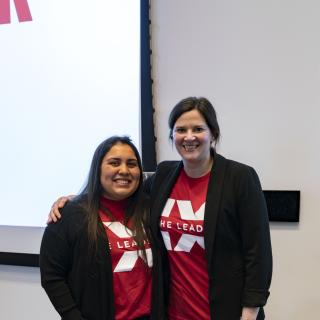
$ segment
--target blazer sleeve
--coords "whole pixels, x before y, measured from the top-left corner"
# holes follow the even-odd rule
[[[272,270],[272,255],[270,235],[268,215],[264,196],[258,176],[253,168],[248,167],[241,179],[238,202],[239,204],[238,208],[240,224],[240,229],[245,266],[245,278],[244,289],[242,299],[242,305],[245,307],[257,307],[265,305],[269,294],[269,287],[271,282]]]
[[[82,316],[73,298],[67,283],[67,275],[71,268],[72,246],[67,234],[68,230],[68,221],[65,221],[65,214],[68,212],[64,212],[61,220],[54,224],[50,224],[46,229],[43,236],[40,251],[40,263],[41,283],[49,298],[55,308],[62,318],[64,320],[86,320]]]

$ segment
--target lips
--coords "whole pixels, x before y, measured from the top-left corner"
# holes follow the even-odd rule
[[[119,185],[124,186],[128,186],[130,184],[131,180],[127,179],[123,179],[123,178],[121,179],[114,179],[113,181],[117,183]]]
[[[200,145],[198,144],[183,144],[184,149],[188,152],[192,152],[192,151],[196,150],[196,148]]]

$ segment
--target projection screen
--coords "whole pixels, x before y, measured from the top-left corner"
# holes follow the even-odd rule
[[[48,0],[0,1],[0,94],[1,122],[0,134],[1,156],[0,174],[1,178],[0,243],[0,252],[38,253],[42,233],[51,204],[59,196],[78,192],[85,181],[94,149],[105,138],[115,134],[130,136],[141,152],[140,126],[140,1],[136,0],[113,1],[109,0]]]

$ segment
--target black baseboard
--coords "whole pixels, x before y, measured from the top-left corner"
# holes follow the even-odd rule
[[[8,252],[0,252],[0,265],[11,265],[20,266],[35,267],[39,267],[39,255],[37,254],[18,253]]]

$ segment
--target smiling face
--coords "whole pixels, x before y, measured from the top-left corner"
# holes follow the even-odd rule
[[[195,109],[190,111],[183,113],[177,120],[174,125],[173,130],[173,140],[176,148],[178,152],[182,158],[185,164],[189,164],[204,163],[210,159],[210,150],[213,137],[209,128],[204,118],[198,110]]]
[[[100,182],[103,189],[103,196],[112,200],[122,200],[131,196],[137,189],[139,185],[141,171],[140,170],[137,159],[134,152],[128,144],[117,143],[107,152],[102,161],[101,166]]]

